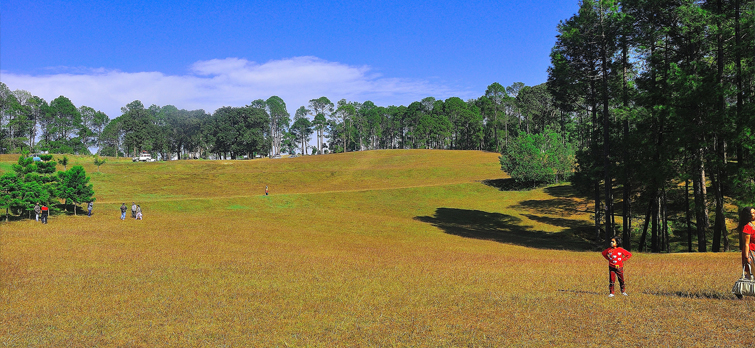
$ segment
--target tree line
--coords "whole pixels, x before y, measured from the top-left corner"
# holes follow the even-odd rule
[[[428,97],[405,106],[379,106],[370,101],[359,102],[342,99],[334,103],[326,97],[309,100],[308,105],[300,106],[291,118],[283,99],[277,96],[255,100],[243,107],[224,106],[210,114],[202,110],[187,111],[171,105],[145,107],[138,99],[121,108],[121,115],[112,119],[102,112],[86,106],[76,107],[68,98],[61,96],[48,103],[43,99],[23,90],[12,91],[0,81],[0,153],[17,153],[23,150],[34,152],[89,154],[91,149],[104,156],[136,156],[142,151],[152,152],[162,159],[207,158],[237,158],[286,154],[318,154],[381,149],[470,149],[500,152],[514,139],[523,134],[535,134],[552,128],[563,134],[571,121],[561,117],[546,85],[527,86],[519,82],[506,87],[498,83],[491,84],[482,97],[466,100],[456,97],[440,100]]]
[[[753,144],[755,82],[754,65],[755,49],[754,2],[741,0],[694,1],[690,0],[582,0],[578,13],[559,23],[557,41],[552,50],[547,87],[553,97],[557,111],[578,119],[575,132],[580,133],[577,154],[578,170],[572,182],[594,197],[595,239],[623,236],[625,247],[656,252],[670,252],[671,239],[687,236],[682,242],[687,251],[730,250],[726,218],[735,216],[726,204],[751,205],[755,200]],[[615,224],[616,215],[624,217],[621,227]],[[642,221],[641,226],[633,226],[632,221]]]

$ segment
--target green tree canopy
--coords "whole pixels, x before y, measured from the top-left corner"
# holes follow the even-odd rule
[[[86,172],[82,166],[73,166],[71,170],[58,172],[59,183],[58,196],[66,201],[66,205],[70,200],[74,205],[74,213],[76,216],[77,205],[85,202],[94,201],[93,195],[94,195],[93,185],[89,183],[90,178],[86,176]]]
[[[536,183],[544,182],[551,183],[556,182],[560,179],[567,179],[574,169],[575,153],[574,149],[570,144],[563,142],[559,134],[548,129],[544,134],[523,134],[515,138],[510,142],[509,146],[505,148],[500,160],[502,170],[508,173],[512,178],[521,183],[527,182]]]

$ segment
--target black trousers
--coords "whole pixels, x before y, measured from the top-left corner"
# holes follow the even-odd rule
[[[625,287],[623,267],[617,267],[609,266],[609,290],[612,295],[614,293],[615,285],[616,278],[618,278],[620,285],[621,293],[625,292]]]

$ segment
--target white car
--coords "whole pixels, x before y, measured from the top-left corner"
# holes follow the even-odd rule
[[[142,153],[137,157],[133,157],[132,160],[134,162],[153,162],[156,160],[148,153]]]

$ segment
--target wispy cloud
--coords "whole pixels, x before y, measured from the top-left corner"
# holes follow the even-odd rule
[[[466,99],[475,96],[469,91],[433,83],[427,80],[387,77],[374,73],[369,66],[353,66],[309,56],[269,61],[261,64],[239,58],[213,59],[194,63],[186,75],[169,75],[159,72],[125,72],[100,68],[77,68],[55,67],[55,73],[40,75],[25,75],[2,71],[0,78],[9,88],[26,90],[49,101],[61,95],[68,97],[77,106],[86,105],[105,112],[112,118],[120,115],[120,108],[135,100],[140,100],[146,106],[154,104],[161,106],[172,105],[182,109],[203,109],[209,113],[223,106],[244,106],[256,99],[266,99],[273,95],[280,96],[286,103],[291,114],[298,106],[307,105],[309,100],[325,96],[334,102],[343,98],[352,101],[372,101],[378,105],[405,105],[429,96],[441,99],[456,96]]]

